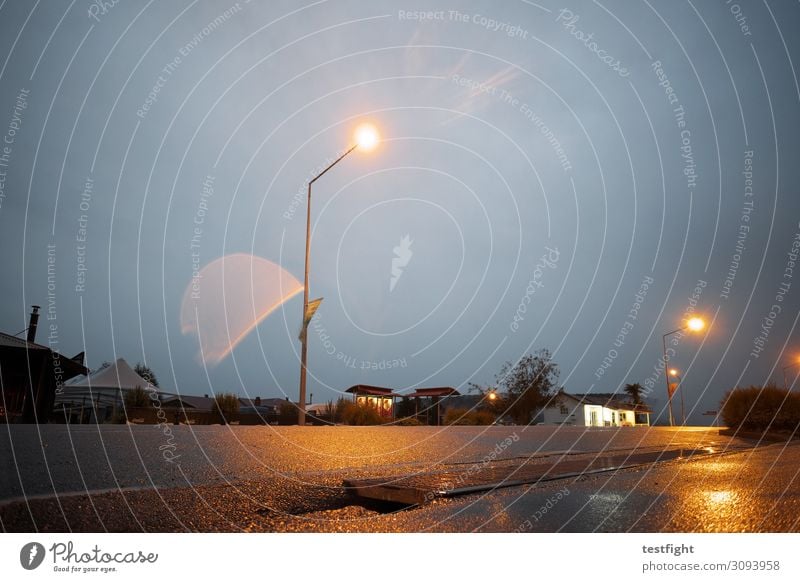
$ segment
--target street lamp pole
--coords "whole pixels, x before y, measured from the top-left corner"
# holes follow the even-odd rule
[[[674,426],[674,420],[672,404],[672,397],[673,395],[670,389],[669,374],[668,366],[667,365],[669,360],[667,355],[666,338],[671,335],[684,331],[687,327],[683,327],[667,333],[662,336],[663,354],[665,377],[668,399],[668,413],[670,426]]]
[[[800,365],[800,362],[795,362],[795,363],[782,367],[784,385],[784,389],[788,391],[788,387],[786,371],[791,368]]]
[[[307,216],[305,246],[303,309],[301,329],[301,361],[298,412],[298,425],[305,425],[306,417],[307,356],[308,346],[308,338],[307,329],[310,322],[309,311],[309,282],[310,260],[311,214],[312,185],[319,179],[359,146],[366,151],[375,147],[379,140],[378,134],[375,128],[369,124],[363,124],[356,129],[355,143],[334,161],[309,181],[307,191]]]
[[[670,426],[674,426],[674,419],[672,407],[672,395],[670,390],[669,375],[669,369],[667,365],[669,359],[667,355],[666,338],[671,335],[687,330],[696,331],[700,331],[705,326],[705,322],[700,317],[692,317],[687,323],[687,325],[669,332],[662,336],[664,370],[668,399],[668,409]]]
[[[309,181],[307,189],[307,219],[305,245],[304,284],[301,340],[302,338],[301,353],[301,365],[298,410],[298,425],[305,425],[306,416],[307,357],[308,337],[307,331],[308,323],[307,314],[309,302],[309,280],[310,258],[311,216],[311,206],[312,184],[359,146],[355,144],[317,175]]]
[[[677,370],[671,369],[669,373],[676,381],[676,391],[680,391],[681,417],[681,425],[685,427],[685,411],[683,391],[682,378],[679,374]]]

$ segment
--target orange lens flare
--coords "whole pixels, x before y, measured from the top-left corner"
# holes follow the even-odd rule
[[[266,259],[247,254],[240,253],[225,256],[211,262],[194,275],[183,295],[180,320],[182,334],[194,334],[199,340],[198,360],[213,366],[225,359],[236,346],[262,321],[285,302],[303,289],[302,283],[280,266]]]

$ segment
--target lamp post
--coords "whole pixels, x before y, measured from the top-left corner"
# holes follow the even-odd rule
[[[663,353],[663,357],[665,369],[665,377],[668,399],[668,410],[670,426],[674,426],[674,419],[672,407],[672,397],[673,395],[670,390],[669,377],[669,371],[667,367],[667,364],[669,360],[667,353],[666,338],[671,335],[687,330],[695,332],[702,330],[705,326],[704,320],[698,317],[693,317],[687,321],[687,325],[681,328],[676,329],[667,333],[662,336]]]
[[[800,365],[800,359],[797,360],[797,361],[791,364],[787,365],[782,368],[784,384],[784,389],[788,391],[789,387],[788,387],[786,371],[791,368]],[[794,384],[794,380],[793,383],[791,384]]]
[[[307,191],[307,218],[305,246],[303,312],[301,335],[301,361],[298,412],[298,425],[305,425],[306,415],[307,349],[307,328],[310,321],[309,312],[309,278],[311,219],[311,201],[312,185],[320,178],[354,150],[359,147],[367,151],[372,149],[377,145],[379,138],[376,129],[371,124],[363,124],[356,129],[355,138],[355,143],[338,158],[308,182]]]
[[[682,378],[679,374],[678,369],[670,369],[669,373],[677,382],[676,387],[676,391],[680,391],[681,417],[681,425],[685,427],[685,412],[683,391],[682,384]]]

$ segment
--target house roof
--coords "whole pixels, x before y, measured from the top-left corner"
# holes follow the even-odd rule
[[[50,349],[45,346],[28,341],[24,339],[1,332],[0,333],[0,346],[5,347],[10,347],[25,348],[33,350],[43,350]]]
[[[646,413],[653,412],[648,406],[643,404],[634,404],[621,395],[609,393],[581,394],[572,394],[562,391],[557,396],[570,398],[580,403],[601,406],[616,410],[622,410]],[[556,403],[554,399],[552,405],[555,407]]]
[[[58,353],[62,369],[65,373],[65,377],[72,377],[76,375],[84,374],[88,371],[83,364],[83,352],[71,358],[57,352],[53,351],[50,347],[32,342],[26,340],[0,331],[0,348],[32,350],[40,353],[43,351],[54,353]]]
[[[285,403],[292,404],[288,399],[284,398],[261,398],[261,406],[270,407],[279,407]]]
[[[192,408],[200,410],[210,410],[213,408],[214,398],[203,396],[175,395],[162,400],[162,405],[169,406],[181,406],[184,408]]]
[[[178,394],[176,395],[165,395],[162,401],[162,405],[167,406],[182,406],[185,408],[191,408],[199,410],[213,410],[214,398],[209,396],[183,395]],[[257,412],[266,414],[271,413],[273,409],[288,401],[278,398],[261,398],[260,405],[256,405],[255,398],[238,398],[240,406],[240,412]]]
[[[633,410],[637,412],[652,412],[652,409],[647,404],[643,403],[637,405],[630,401],[630,399],[626,394],[612,393],[595,393],[593,396],[599,400],[604,400],[605,402],[615,404],[621,407],[625,410]]]
[[[362,394],[380,396],[397,396],[393,392],[391,388],[387,388],[367,385],[354,385],[344,391],[346,392],[356,394]]]

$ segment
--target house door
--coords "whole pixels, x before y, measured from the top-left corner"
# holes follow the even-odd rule
[[[590,413],[590,426],[599,426],[598,415],[597,411],[595,410],[591,410]]]

